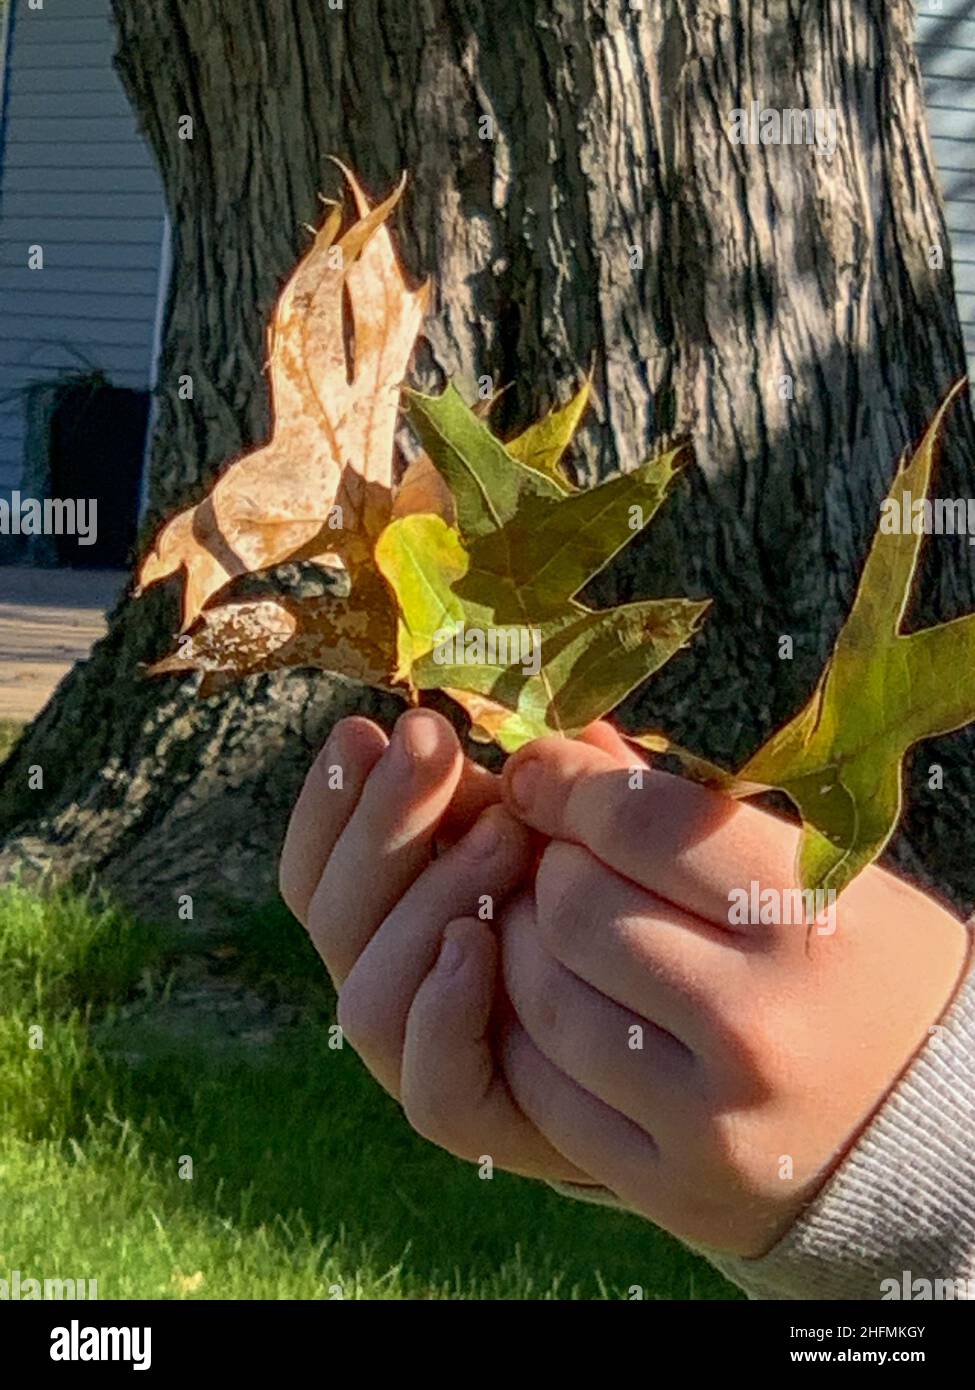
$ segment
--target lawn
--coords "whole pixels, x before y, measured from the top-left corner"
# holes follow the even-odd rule
[[[739,1296],[706,1264],[637,1218],[567,1201],[540,1184],[499,1173],[489,1180],[414,1136],[395,1105],[370,1079],[350,1049],[328,1046],[335,1002],[306,936],[280,905],[235,925],[226,945],[181,943],[124,913],[96,894],[62,890],[42,897],[10,885],[0,895],[0,1277],[96,1279],[99,1297],[477,1299],[634,1298],[720,1299]],[[244,995],[255,1016],[252,1030],[230,1025],[219,991],[187,1011],[184,978],[195,961],[230,960],[229,1000]]]

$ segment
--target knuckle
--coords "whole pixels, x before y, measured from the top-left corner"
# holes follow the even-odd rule
[[[781,1189],[780,1164],[782,1143],[775,1142],[760,1118],[746,1111],[729,1111],[713,1118],[704,1141],[702,1156],[710,1181],[685,1194],[685,1202],[701,1227],[706,1222],[718,1229],[732,1220],[738,1220],[750,1209],[754,1211],[761,1208]]]

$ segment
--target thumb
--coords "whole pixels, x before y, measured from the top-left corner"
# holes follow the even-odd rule
[[[581,800],[587,799],[584,794],[573,801],[573,792],[591,785],[591,779],[598,776],[601,782],[607,775],[624,786],[627,781],[627,768],[620,753],[579,740],[552,737],[533,741],[509,757],[503,772],[501,782],[504,802],[515,816],[528,826],[551,838],[580,841],[584,834]],[[630,765],[647,767],[634,752]]]

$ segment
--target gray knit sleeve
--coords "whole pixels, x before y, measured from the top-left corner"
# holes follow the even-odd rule
[[[696,1247],[716,1268],[755,1299],[829,1299],[874,1300],[923,1296],[975,1299],[975,970],[970,959],[967,973],[948,1010],[841,1165],[779,1243],[761,1259],[746,1259]],[[558,1190],[588,1200],[612,1201],[610,1194],[563,1183]]]

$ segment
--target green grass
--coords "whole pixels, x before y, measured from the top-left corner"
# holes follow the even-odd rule
[[[350,1051],[328,1046],[334,1001],[306,937],[281,908],[257,915],[234,934],[233,969],[273,1005],[296,1005],[294,1022],[263,1044],[226,1028],[217,1006],[181,1016],[165,939],[97,897],[62,892],[42,899],[14,887],[0,891],[0,1278],[16,1268],[25,1277],[96,1279],[100,1298],[627,1298],[637,1284],[648,1298],[724,1298],[738,1296],[709,1266],[639,1219],[567,1201],[539,1184],[498,1173],[491,1181],[417,1138]]]

